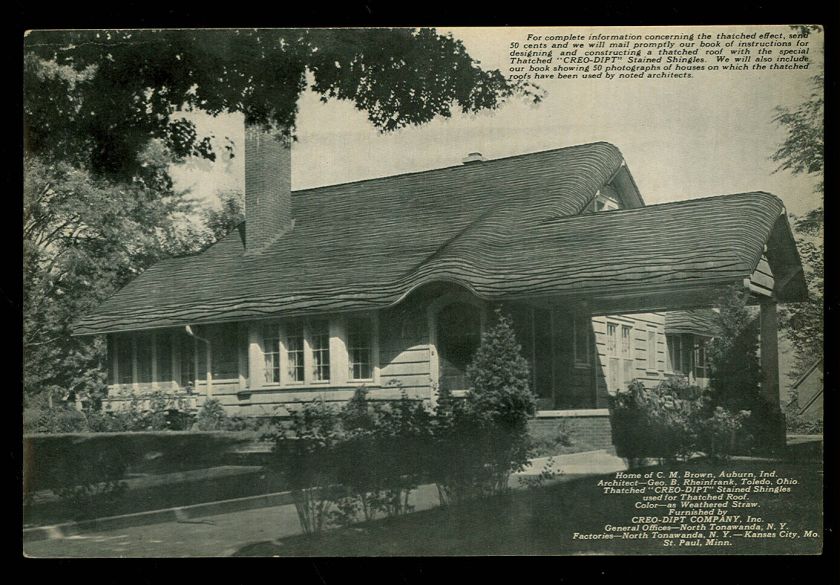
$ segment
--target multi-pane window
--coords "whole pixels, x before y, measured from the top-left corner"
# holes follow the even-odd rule
[[[667,368],[669,372],[678,372],[680,368],[680,359],[682,347],[682,339],[680,335],[674,334],[666,334],[667,348]]]
[[[372,378],[372,325],[370,319],[356,318],[348,321],[347,347],[348,351],[348,373],[351,380],[364,380]]]
[[[117,380],[118,384],[129,384],[133,383],[133,342],[131,338],[127,336],[116,337]]]
[[[157,370],[157,381],[168,384],[172,381],[172,337],[170,333],[158,333],[155,340],[156,346]]]
[[[263,333],[263,346],[265,365],[265,383],[281,383],[280,374],[281,370],[280,361],[280,342],[279,329],[276,324],[264,326]]]
[[[305,378],[304,353],[304,334],[302,322],[291,322],[286,325],[286,333],[285,337],[287,372],[289,382],[298,383],[304,382]]]
[[[238,354],[239,342],[238,324],[225,324],[212,327],[208,333],[211,339],[212,363],[211,369],[214,380],[227,380],[239,378],[239,358]]]
[[[706,346],[707,340],[699,336],[695,336],[694,354],[695,376],[697,378],[708,378],[708,370]]]
[[[631,357],[631,339],[632,327],[627,325],[622,325],[621,348],[621,353],[622,357]]]
[[[312,364],[313,380],[317,382],[326,382],[330,380],[329,322],[325,320],[314,321],[309,324],[309,337],[312,356]]]
[[[696,378],[708,378],[707,349],[707,338],[690,334],[667,334],[668,350],[668,369],[672,372],[687,376],[693,373]]]
[[[633,380],[634,376],[634,358],[632,348],[632,327],[627,325],[622,325],[621,342],[621,347],[620,351],[622,358],[623,378],[623,382],[625,386]]]
[[[606,351],[607,381],[608,389],[615,391],[626,387],[634,379],[634,361],[632,353],[632,326],[607,322]]]
[[[136,348],[137,382],[142,383],[150,383],[152,380],[152,336],[148,334],[136,335]]]
[[[613,323],[607,323],[607,351],[609,355],[617,355],[617,347],[618,343],[617,336],[618,325]]]
[[[179,336],[180,374],[180,386],[185,388],[189,386],[191,387],[195,385],[196,377],[196,364],[195,360],[196,354],[196,340],[192,337],[183,334]]]

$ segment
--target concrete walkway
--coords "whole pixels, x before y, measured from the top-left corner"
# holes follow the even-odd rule
[[[220,513],[212,514],[208,508],[200,516],[173,509],[169,511],[168,520],[152,524],[134,525],[88,532],[55,528],[46,535],[24,543],[24,554],[31,557],[184,557],[229,556],[247,544],[292,536],[301,532],[296,511],[291,503],[230,511],[236,505],[229,503],[219,507]],[[553,469],[560,474],[546,483],[570,480],[589,475],[603,475],[626,469],[623,459],[616,457],[611,451],[600,450],[588,452],[539,458],[532,461],[528,468],[511,478],[512,488],[523,488],[522,479],[535,476],[545,469],[553,458]],[[438,495],[436,485],[422,485],[412,494],[411,503],[418,512],[438,506]],[[125,523],[131,519],[114,519],[114,525],[121,520]]]

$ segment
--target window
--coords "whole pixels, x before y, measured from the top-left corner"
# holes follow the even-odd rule
[[[136,335],[136,352],[137,374],[138,377],[137,382],[142,383],[148,383],[152,382],[152,336],[147,334]]]
[[[607,321],[606,350],[607,386],[609,391],[616,391],[626,387],[634,378],[634,358],[632,348],[632,326]]]
[[[157,381],[167,384],[171,383],[172,379],[172,337],[170,333],[159,333],[155,337],[157,365]]]
[[[263,348],[265,364],[265,383],[281,383],[280,374],[281,370],[280,361],[280,343],[279,328],[277,324],[268,325],[263,328]]]
[[[285,339],[288,379],[290,383],[301,383],[305,380],[304,357],[304,339],[303,324],[300,322],[293,322],[286,325],[286,335]]]
[[[208,331],[211,342],[211,372],[214,380],[226,380],[237,379],[239,375],[239,359],[238,355],[239,341],[238,324],[224,324],[212,328]]]
[[[669,372],[678,372],[680,369],[681,361],[681,356],[682,340],[680,335],[672,334],[666,334],[667,350],[667,368]]]
[[[607,188],[607,192],[598,192],[588,205],[587,207],[587,211],[592,212],[597,212],[621,209],[621,205],[615,193],[612,189]]]
[[[708,378],[708,368],[706,350],[707,339],[699,336],[695,336],[694,355],[695,373],[694,371],[695,378]]]
[[[696,377],[707,377],[706,339],[690,334],[666,334],[668,349],[668,368],[671,372],[688,376],[692,374]]]
[[[133,343],[130,337],[123,335],[116,338],[117,380],[118,384],[129,384],[133,383]]]
[[[347,339],[348,357],[348,372],[350,380],[364,380],[372,378],[372,324],[370,319],[356,318],[348,321]]]
[[[196,340],[185,334],[179,335],[180,371],[180,387],[195,386],[196,374],[195,354],[196,352]]]
[[[613,323],[607,323],[607,351],[608,355],[617,355],[617,347],[618,343],[617,336],[618,325]]]
[[[657,367],[656,350],[657,352],[656,334],[655,330],[648,329],[647,334],[647,367],[649,371],[656,371]]]
[[[309,323],[309,337],[312,354],[313,376],[313,381],[320,382],[328,382],[330,378],[329,322],[325,320],[322,320]]]
[[[626,386],[635,378],[634,373],[634,361],[632,341],[632,327],[628,325],[622,325],[621,350],[621,354],[623,362],[623,385]]]
[[[588,365],[590,362],[590,337],[591,323],[590,316],[586,313],[582,311],[575,311],[573,320],[574,358],[575,364],[580,365]]]

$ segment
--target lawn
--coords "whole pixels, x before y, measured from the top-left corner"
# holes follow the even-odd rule
[[[660,539],[581,540],[572,538],[573,533],[604,533],[605,524],[629,524],[631,517],[649,513],[634,508],[637,495],[605,495],[597,483],[606,476],[578,479],[447,509],[436,509],[330,531],[317,538],[301,536],[247,545],[237,552],[241,556],[425,556],[472,555],[671,554],[814,554],[821,552],[821,538],[732,539],[730,547],[665,547]],[[822,535],[822,468],[820,463],[786,463],[746,460],[715,464],[704,460],[680,464],[672,469],[718,473],[722,470],[742,472],[769,470],[798,481],[790,494],[755,494],[750,497],[760,505],[751,511],[768,522],[788,522],[787,529],[802,534],[804,530],[813,530]],[[643,471],[669,471],[660,467]],[[744,514],[743,510],[728,510],[733,514]]]

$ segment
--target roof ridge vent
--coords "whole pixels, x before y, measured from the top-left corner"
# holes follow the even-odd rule
[[[477,163],[484,162],[484,156],[479,152],[469,152],[462,162],[464,165]]]

